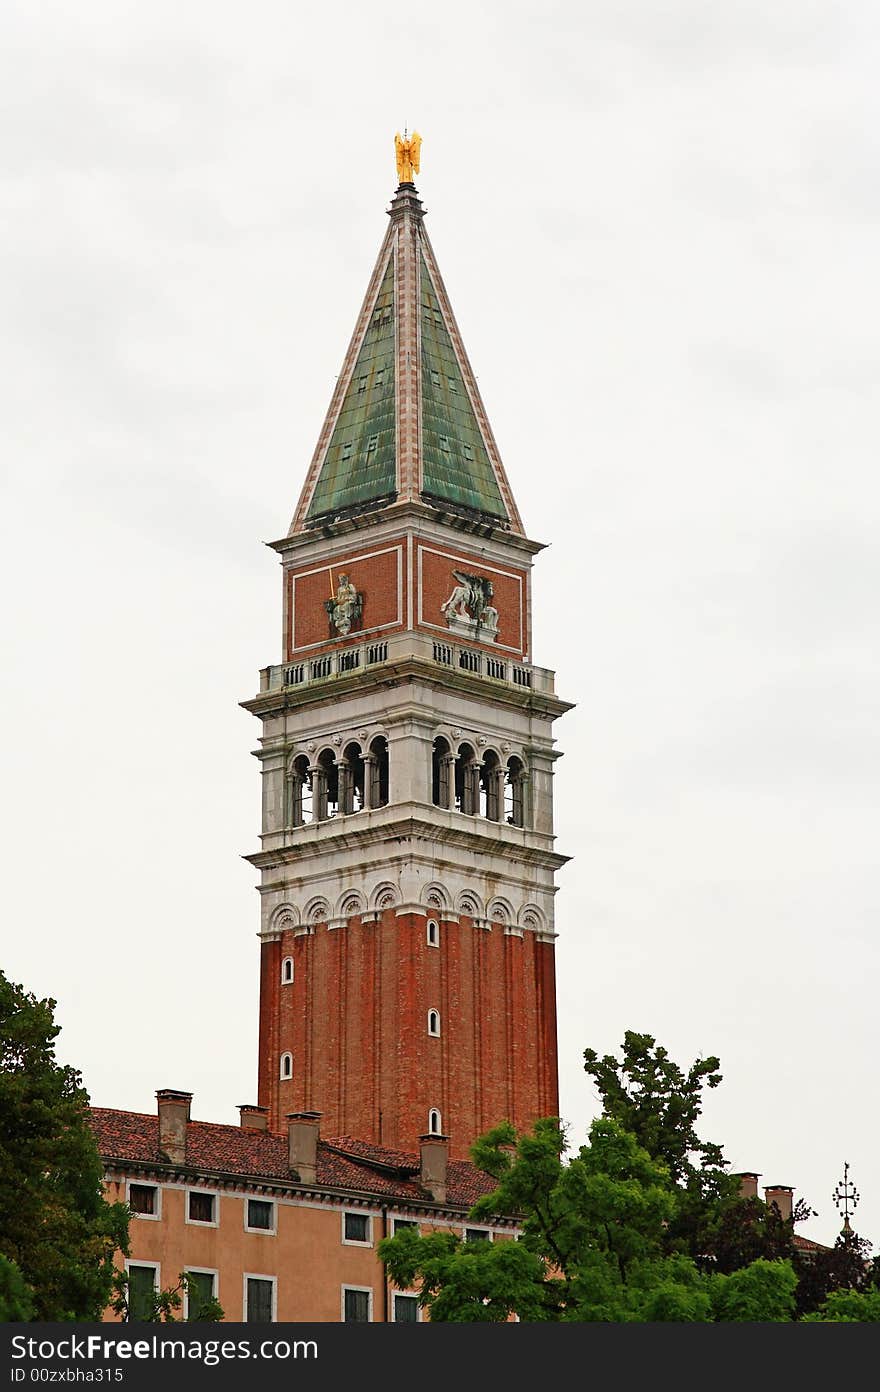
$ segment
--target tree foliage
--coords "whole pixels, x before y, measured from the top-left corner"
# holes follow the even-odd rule
[[[515,1315],[527,1321],[791,1321],[819,1308],[816,1319],[874,1319],[876,1278],[866,1257],[867,1245],[852,1237],[833,1251],[803,1252],[795,1244],[793,1224],[813,1212],[801,1201],[790,1219],[757,1198],[741,1198],[738,1177],[729,1174],[721,1147],[698,1134],[704,1090],[721,1083],[719,1059],[710,1056],[682,1069],[650,1035],[626,1032],[620,1058],[585,1050],[585,1066],[600,1092],[604,1115],[591,1126],[588,1143],[565,1163],[566,1138],[557,1118],[540,1120],[529,1135],[517,1136],[509,1123],[497,1127],[474,1143],[472,1161],[496,1180],[498,1188],[475,1205],[470,1216],[477,1221],[516,1215],[521,1235],[514,1241],[468,1243],[447,1232],[421,1235],[409,1230],[379,1245],[393,1283],[405,1289],[420,1288],[420,1299],[433,1321],[504,1321]]]
[[[20,1313],[11,1318],[50,1320],[99,1320],[111,1294],[116,1250],[128,1251],[128,1212],[123,1204],[108,1204],[103,1197],[103,1168],[87,1118],[88,1098],[76,1069],[58,1064],[53,1047],[60,1028],[54,1022],[55,1000],[40,1000],[0,974],[0,1252],[6,1260],[0,1268],[0,1297]]]
[[[153,1290],[149,1297],[149,1307],[135,1316],[130,1309],[130,1280],[127,1272],[119,1271],[114,1276],[113,1286],[114,1294],[109,1307],[125,1321],[136,1318],[140,1322],[176,1322],[182,1319],[181,1312],[185,1295],[188,1299],[187,1322],[219,1322],[225,1318],[225,1313],[216,1297],[203,1298],[196,1279],[191,1272],[181,1272],[176,1286]]]
[[[408,1230],[380,1244],[379,1251],[395,1284],[408,1289],[420,1284],[420,1299],[434,1321],[503,1321],[514,1315],[529,1321],[705,1321],[737,1318],[737,1287],[724,1287],[725,1277],[708,1277],[688,1255],[666,1251],[665,1234],[676,1213],[678,1193],[666,1166],[654,1159],[615,1119],[603,1118],[592,1123],[588,1142],[566,1164],[564,1132],[555,1118],[539,1121],[531,1134],[517,1137],[512,1127],[502,1124],[477,1142],[472,1151],[474,1162],[498,1180],[498,1188],[475,1205],[470,1216],[477,1221],[518,1214],[521,1232],[517,1241],[468,1243],[447,1232],[421,1235]],[[785,1319],[795,1278],[789,1265],[765,1263],[739,1298],[742,1307],[763,1309],[762,1319]]]
[[[817,1311],[804,1316],[804,1322],[880,1322],[880,1288],[875,1286],[861,1291],[853,1290],[838,1290],[830,1292]]]

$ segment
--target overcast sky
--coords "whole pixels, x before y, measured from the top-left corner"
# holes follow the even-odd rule
[[[551,544],[535,572],[535,656],[578,708],[558,722],[557,847],[576,858],[561,872],[557,908],[562,1109],[580,1143],[597,1102],[581,1067],[584,1046],[614,1051],[627,1028],[653,1032],[682,1063],[717,1052],[725,1080],[706,1105],[704,1133],[724,1144],[731,1165],[795,1187],[821,1214],[805,1231],[831,1241],[839,1226],[830,1195],[847,1159],[863,1196],[855,1224],[880,1246],[878,1058],[878,532],[877,433],[880,10],[867,0],[563,0],[557,3],[307,4],[5,0],[0,21],[0,357],[3,500],[3,966],[16,980],[59,999],[62,1056],[78,1065],[96,1104],[153,1111],[157,1086],[191,1088],[197,1118],[230,1121],[255,1094],[259,918],[254,871],[239,858],[259,845],[258,724],[236,704],[257,691],[258,669],[281,656],[278,558],[260,544],[286,531],[381,239],[395,182],[392,135],[406,123],[423,133],[421,189],[431,236],[529,535]]]

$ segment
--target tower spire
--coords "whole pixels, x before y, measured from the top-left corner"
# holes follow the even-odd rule
[[[411,137],[394,137],[399,183],[389,209],[390,225],[383,240],[290,529],[290,535],[397,504],[418,503],[522,535],[524,530],[424,222],[425,211],[411,177],[419,170],[421,139],[415,131]]]

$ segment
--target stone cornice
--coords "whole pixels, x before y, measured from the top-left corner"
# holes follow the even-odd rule
[[[297,552],[313,550],[317,540],[347,539],[360,531],[381,529],[408,528],[419,530],[419,523],[432,524],[442,535],[450,529],[469,535],[491,540],[500,546],[529,557],[545,549],[547,544],[532,540],[520,534],[482,520],[444,509],[440,503],[432,506],[417,500],[392,504],[315,527],[264,543],[285,558]]]
[[[361,821],[358,813],[271,834],[287,838],[283,844],[242,857],[259,870],[294,863],[312,854],[323,856],[335,850],[367,851],[370,847],[405,842],[427,842],[432,845],[463,849],[475,856],[500,855],[510,862],[554,870],[560,868],[572,858],[548,849],[553,837],[512,828],[508,830],[503,824],[454,813],[458,826],[450,820],[452,815],[440,809],[421,809],[419,804],[406,804],[414,810],[407,813],[398,808],[376,809],[390,812],[391,816]],[[545,845],[534,844],[539,835]],[[523,839],[530,837],[531,845]]]
[[[381,1208],[422,1212],[435,1217],[447,1216],[460,1220],[468,1215],[471,1206],[467,1204],[436,1203],[427,1198],[423,1201],[408,1196],[399,1198],[385,1193],[327,1185],[302,1184],[292,1175],[289,1181],[276,1177],[238,1174],[234,1172],[191,1166],[102,1155],[105,1181],[123,1180],[130,1175],[154,1178],[158,1181],[191,1184],[195,1181],[207,1181],[214,1187],[223,1187],[248,1193],[273,1194],[297,1199],[323,1202],[330,1205],[355,1202]],[[494,1216],[490,1226],[515,1226],[517,1220]]]

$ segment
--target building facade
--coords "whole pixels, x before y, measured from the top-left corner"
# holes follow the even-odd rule
[[[450,1227],[475,1239],[513,1234],[514,1223],[470,1229],[467,1211],[495,1183],[466,1160],[475,1137],[505,1118],[521,1129],[558,1111],[554,928],[555,872],[564,864],[553,835],[554,720],[570,707],[555,695],[553,673],[532,663],[531,566],[541,546],[526,536],[431,247],[415,186],[402,182],[391,204],[388,226],[289,532],[273,545],[282,560],[282,660],[261,672],[259,693],[243,705],[261,721],[262,823],[260,849],[247,858],[260,874],[261,938],[258,1103],[242,1108],[239,1128],[192,1120],[190,1093],[161,1089],[156,1114],[93,1110],[110,1196],[128,1201],[133,1213],[130,1271],[134,1315],[143,1310],[148,1290],[173,1285],[184,1270],[236,1320],[408,1320],[418,1315],[414,1293],[390,1291],[374,1247],[400,1223]]]

